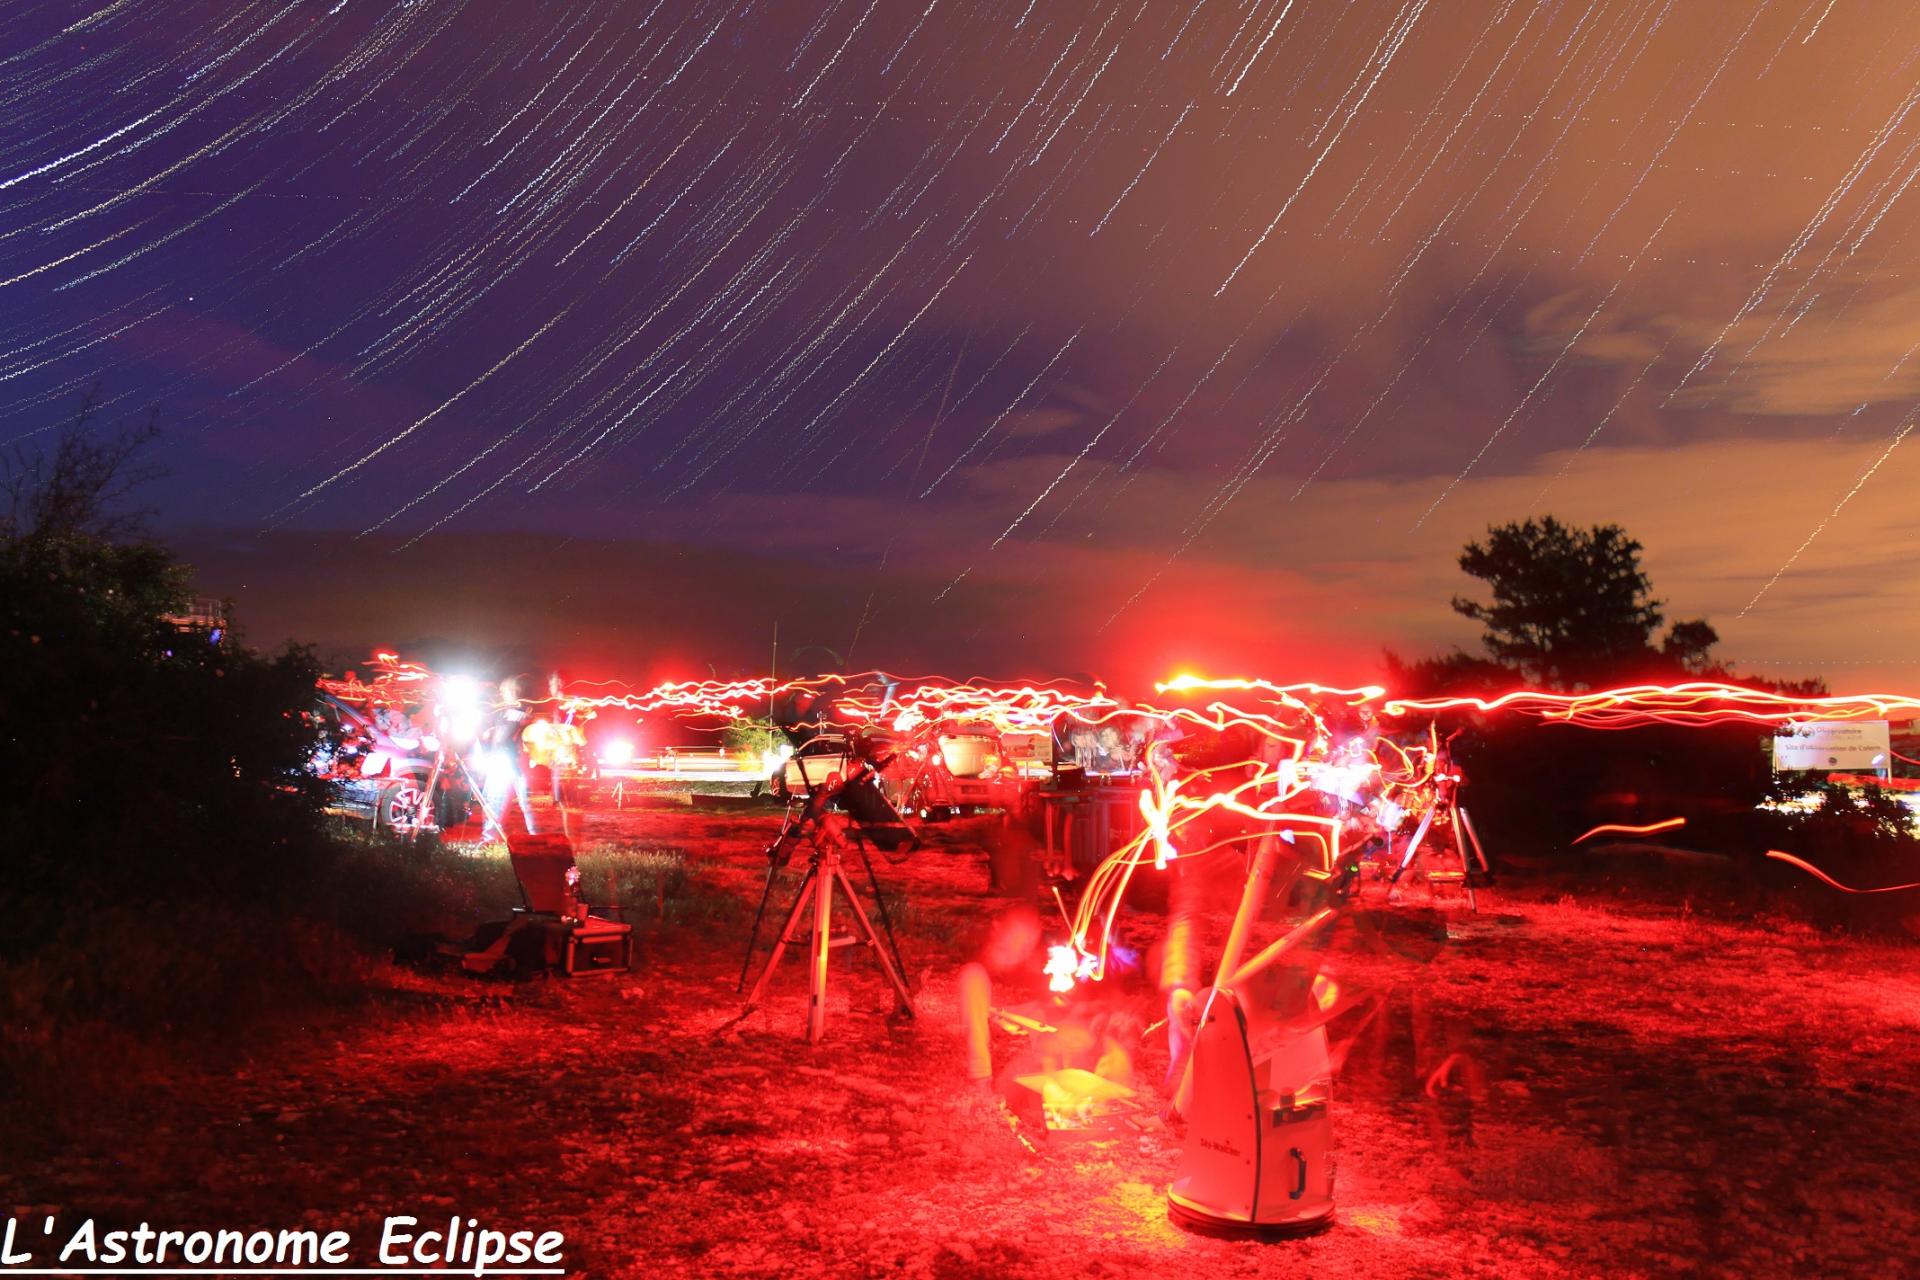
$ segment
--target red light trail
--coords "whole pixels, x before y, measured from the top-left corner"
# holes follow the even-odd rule
[[[1387,715],[1436,714],[1452,711],[1511,712],[1594,729],[1617,729],[1659,724],[1699,727],[1737,722],[1768,726],[1802,721],[1887,718],[1900,713],[1920,716],[1920,698],[1889,694],[1830,696],[1793,695],[1725,683],[1701,681],[1669,685],[1643,684],[1593,692],[1560,693],[1523,689],[1493,698],[1459,697],[1389,700],[1383,708]]]
[[[1805,871],[1837,890],[1853,895],[1866,895],[1910,891],[1920,888],[1920,882],[1866,889],[1852,887],[1842,883],[1810,863],[1794,855],[1779,850],[1768,850],[1765,855],[1770,859],[1781,861]]]
[[[1352,688],[1182,674],[1154,686],[1165,706],[1119,699],[1098,683],[1075,689],[1057,681],[1003,685],[868,672],[789,680],[669,681],[639,693],[562,692],[559,705],[570,710],[618,709],[681,718],[772,718],[783,701],[822,730],[908,735],[939,725],[986,725],[1007,734],[1054,734],[1062,721],[1096,730],[1123,721],[1149,726],[1128,783],[1137,787],[1141,829],[1091,871],[1070,924],[1068,943],[1051,949],[1046,971],[1056,991],[1104,975],[1118,910],[1136,873],[1232,848],[1270,860],[1285,853],[1307,877],[1332,879],[1348,847],[1417,822],[1460,777],[1444,765],[1436,718],[1449,713],[1514,714],[1587,729],[1744,724],[1759,727],[1920,713],[1920,698],[1888,694],[1809,697],[1710,681],[1635,685],[1573,694],[1523,688],[1495,697],[1390,698],[1380,686]],[[383,651],[374,655],[372,680],[322,681],[327,692],[354,700],[419,700],[436,674]],[[1179,770],[1173,745],[1189,736],[1237,732],[1248,734],[1254,746],[1246,758]],[[1644,836],[1680,829],[1687,820],[1677,817],[1642,825],[1602,824],[1579,836],[1575,844],[1603,835]],[[1847,893],[1877,893],[1917,887],[1850,889],[1794,855],[1768,851]],[[1397,740],[1382,728],[1394,721],[1404,727]]]
[[[1655,834],[1684,827],[1687,821],[1683,816],[1642,825],[1616,824],[1600,824],[1574,839],[1569,843],[1577,845],[1591,838],[1605,834],[1639,836]]]

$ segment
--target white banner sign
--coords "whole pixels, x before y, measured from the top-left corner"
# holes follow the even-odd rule
[[[1890,760],[1890,731],[1888,721],[1855,721],[1851,722],[1812,722],[1782,726],[1773,739],[1773,765],[1776,771],[1801,770],[1869,771],[1887,768]]]

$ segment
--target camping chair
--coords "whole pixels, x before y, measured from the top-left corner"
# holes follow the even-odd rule
[[[538,969],[557,971],[564,976],[620,973],[630,968],[632,955],[632,926],[617,919],[619,907],[588,907],[578,896],[579,872],[570,840],[562,833],[535,835],[508,831],[508,853],[524,901],[487,946],[462,956],[463,967],[473,973]]]

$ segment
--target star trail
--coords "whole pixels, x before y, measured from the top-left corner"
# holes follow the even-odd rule
[[[1247,634],[1297,630],[1304,603],[1334,591],[1333,626],[1414,647],[1447,639],[1446,578],[1461,540],[1548,499],[1576,518],[1627,522],[1691,612],[1721,612],[1731,644],[1754,666],[1826,661],[1895,669],[1920,635],[1907,438],[1920,397],[1914,272],[1920,168],[1920,12],[1900,3],[1204,0],[979,0],[598,0],[513,7],[462,0],[116,3],[0,10],[0,442],[31,445],[95,386],[106,417],[160,407],[169,480],[157,503],[164,527],[243,540],[337,535],[401,565],[438,541],[516,532],[786,556],[859,574],[851,636],[907,618],[946,620],[958,645],[1062,583],[1087,627],[1161,626],[1211,583],[1254,580]]]

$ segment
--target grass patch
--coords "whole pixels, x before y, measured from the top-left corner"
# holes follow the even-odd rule
[[[301,908],[375,949],[388,949],[407,937],[425,934],[464,936],[480,921],[502,917],[522,900],[503,846],[450,846],[426,836],[408,842],[368,831],[364,825],[341,823],[330,832],[335,850],[310,900]]]
[[[701,931],[731,930],[750,921],[751,904],[744,903],[738,891],[724,884],[711,862],[690,857],[684,850],[671,846],[635,847],[609,842],[584,844],[577,852],[583,898],[592,905],[619,905],[624,920],[643,933],[685,928]]]
[[[371,833],[361,824],[338,822],[327,829],[328,855],[315,877],[297,893],[221,896],[199,891],[148,901],[8,900],[8,910],[54,923],[27,943],[0,952],[0,1013],[13,1030],[8,1045],[50,1051],[91,1027],[129,1038],[214,1039],[273,1014],[350,1001],[363,994],[395,945],[411,934],[464,935],[480,919],[499,917],[519,899],[507,859],[470,856],[427,839],[407,844]]]

